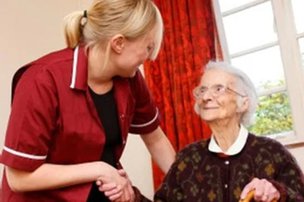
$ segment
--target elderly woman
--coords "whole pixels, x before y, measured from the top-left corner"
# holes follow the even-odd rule
[[[245,127],[249,122],[250,118],[255,111],[257,103],[257,97],[252,83],[246,75],[239,70],[223,62],[209,62],[201,79],[200,85],[194,89],[195,105],[195,111],[203,120],[207,122],[212,132],[211,138],[190,144],[179,153],[175,162],[166,176],[162,185],[157,191],[155,195],[154,201],[168,201],[172,202],[179,201],[190,202],[194,201],[199,202],[234,202],[244,198],[250,192],[254,190],[254,199],[257,201],[269,202],[274,201],[290,201],[297,202],[304,201],[304,179],[303,174],[292,155],[278,142],[272,139],[265,137],[258,137],[248,132]]]

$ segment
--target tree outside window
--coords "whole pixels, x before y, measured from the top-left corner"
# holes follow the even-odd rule
[[[304,0],[290,0],[292,1],[281,0],[213,0],[214,6],[220,38],[225,60],[230,62],[234,66],[241,69],[248,74],[254,83],[258,93],[260,102],[255,117],[255,124],[249,127],[250,131],[258,135],[265,135],[277,138],[293,139],[289,142],[304,141],[304,135],[298,132],[304,131],[304,112],[304,75],[303,71],[304,67],[304,25],[301,20],[304,19],[304,12],[300,9],[304,7]]]

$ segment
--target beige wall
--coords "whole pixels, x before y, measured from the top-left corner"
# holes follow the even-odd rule
[[[10,109],[10,101],[11,79],[15,71],[21,66],[51,51],[63,48],[65,46],[62,28],[62,20],[65,15],[73,11],[86,9],[91,1],[89,0],[0,0],[0,17],[1,21],[0,32],[0,112],[0,148],[2,149],[5,132]],[[146,196],[151,197],[153,193],[151,166],[150,158],[140,138],[134,135],[128,141],[127,147],[122,159],[123,164],[134,184],[139,187]],[[2,173],[3,166],[0,164],[0,172]]]

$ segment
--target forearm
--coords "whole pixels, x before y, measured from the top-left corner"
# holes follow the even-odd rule
[[[173,148],[167,138],[163,138],[162,140],[158,142],[158,144],[151,145],[148,149],[149,150],[151,154],[153,159],[164,173],[167,173],[175,159],[175,154],[176,154]]]
[[[147,134],[141,136],[153,159],[164,173],[167,173],[170,167],[174,161],[175,159],[175,151],[172,146],[168,139],[160,128],[158,127],[156,130],[151,133]]]
[[[108,168],[106,164],[102,162],[92,162],[90,163],[86,163],[70,165],[43,164],[33,172],[27,172],[7,167],[6,170],[6,174],[8,181],[9,185],[13,191],[19,192],[34,191],[44,190],[51,189],[55,189],[94,181],[104,173],[106,173]]]

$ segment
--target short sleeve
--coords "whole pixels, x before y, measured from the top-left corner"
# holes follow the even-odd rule
[[[17,82],[13,97],[12,106],[7,129],[3,151],[2,150],[1,162],[7,166],[22,170],[32,171],[45,162],[50,144],[51,138],[55,131],[57,102],[54,81],[50,73],[41,66],[33,65],[26,70]]]
[[[135,110],[133,118],[131,123],[130,130],[131,133],[144,134],[154,131],[159,125],[159,112],[148,89],[145,81],[140,71],[137,71],[137,72],[134,78],[132,78],[131,83],[131,89],[133,94],[135,98]]]

